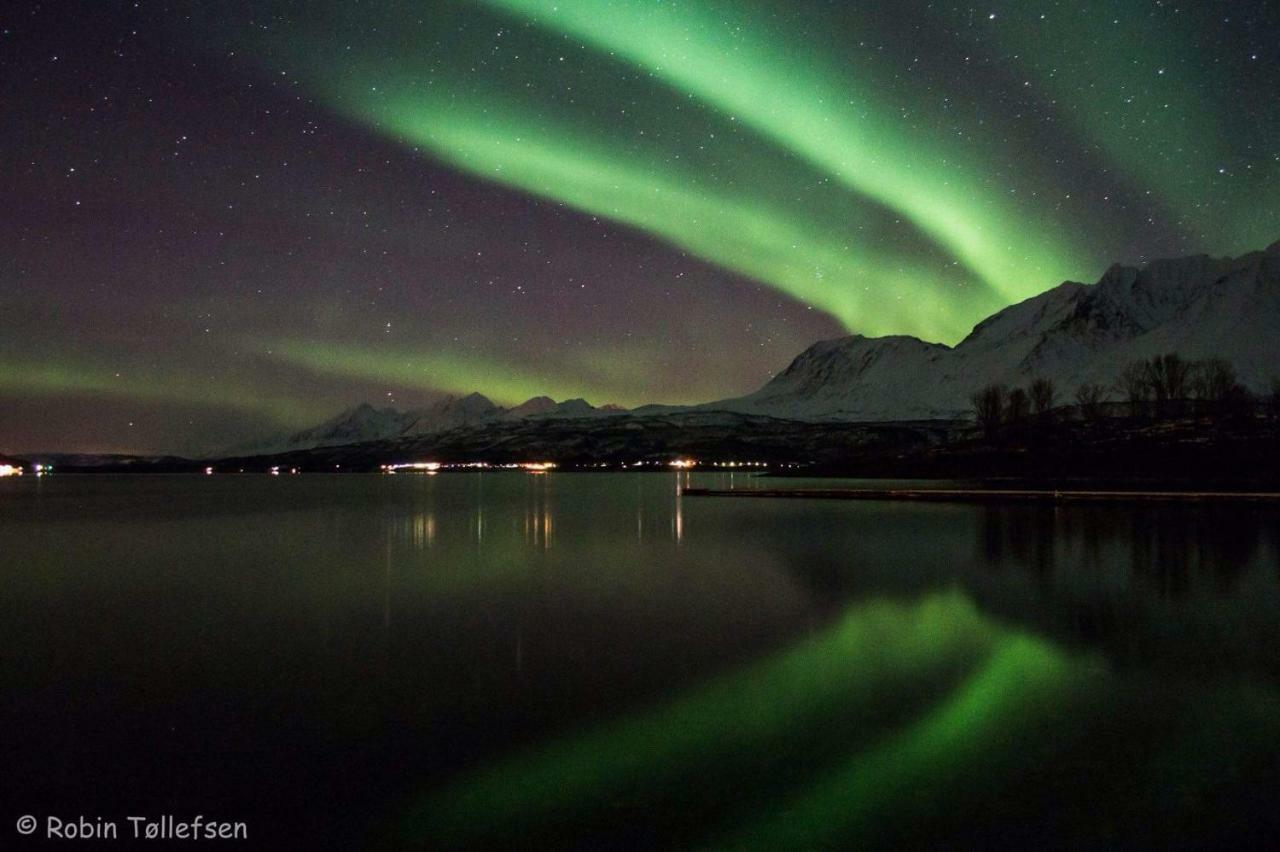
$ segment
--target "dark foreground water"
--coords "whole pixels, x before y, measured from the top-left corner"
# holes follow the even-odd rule
[[[15,844],[18,816],[59,817],[124,822],[128,815],[244,821],[256,848],[556,847],[859,848],[930,844],[1043,847],[1276,846],[1280,841],[1280,514],[1255,508],[1006,507],[679,498],[676,475],[500,474],[420,476],[53,477],[0,483],[0,848]],[[728,477],[692,476],[693,484],[724,486]]]

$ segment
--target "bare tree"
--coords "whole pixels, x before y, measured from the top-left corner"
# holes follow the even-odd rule
[[[1185,399],[1188,395],[1192,373],[1192,363],[1184,359],[1176,353],[1167,353],[1150,359],[1146,364],[1147,379],[1158,409],[1163,413],[1168,413],[1173,402]]]
[[[1026,419],[1031,409],[1031,399],[1026,390],[1020,387],[1016,387],[1009,392],[1006,401],[1006,420],[1011,423],[1017,423]]]
[[[971,398],[971,402],[977,423],[988,439],[994,437],[1001,425],[1005,407],[1006,389],[1000,384],[991,384],[974,393]]]
[[[1222,359],[1209,359],[1194,364],[1192,385],[1196,395],[1199,399],[1212,403],[1220,403],[1232,395],[1238,384],[1237,375],[1232,364]]]
[[[1122,370],[1117,381],[1117,389],[1129,406],[1131,416],[1136,417],[1141,416],[1144,412],[1152,393],[1148,374],[1148,364],[1144,361],[1130,361]]]
[[[1034,412],[1042,417],[1048,415],[1053,409],[1056,396],[1056,390],[1052,381],[1046,378],[1041,377],[1033,380],[1030,386],[1030,398]]]
[[[1075,400],[1080,412],[1082,419],[1089,421],[1096,421],[1101,415],[1103,402],[1106,394],[1105,388],[1101,384],[1091,383],[1084,383],[1079,386],[1075,393]]]

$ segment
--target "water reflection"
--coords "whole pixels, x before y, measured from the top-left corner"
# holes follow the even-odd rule
[[[876,753],[900,726],[927,750],[939,748],[938,736],[978,740],[996,733],[1002,715],[987,706],[1020,701],[1049,680],[1062,681],[1069,663],[1043,644],[1010,634],[984,618],[959,595],[950,593],[912,605],[876,602],[856,607],[813,638],[741,670],[729,673],[649,711],[538,747],[484,771],[422,801],[408,821],[405,836],[447,845],[507,840],[528,843],[557,836],[572,818],[576,834],[619,821],[619,808],[643,807],[645,824],[654,828],[653,818],[672,820],[669,831],[688,831],[689,810],[731,811],[745,803],[722,793],[727,786],[741,796],[743,784],[801,783],[844,755],[867,752],[870,766],[883,760]],[[930,755],[922,753],[907,774],[930,774]],[[939,718],[917,718],[919,705],[941,703]]]
[[[1268,511],[1114,507],[1061,508],[685,498],[689,485],[760,487],[753,477],[680,472],[628,475],[490,473],[359,477],[89,477],[0,484],[6,607],[0,628],[0,729],[22,732],[6,753],[6,772],[42,791],[41,807],[117,794],[122,810],[171,791],[196,813],[216,787],[291,849],[301,828],[289,815],[300,792],[336,805],[302,845],[360,847],[376,824],[394,831],[384,846],[762,847],[981,846],[1099,845],[1212,847],[1280,830],[1271,794],[1280,787],[1280,515]],[[253,760],[226,761],[229,747]]]
[[[407,537],[412,547],[416,549],[428,548],[434,545],[436,533],[436,519],[434,513],[428,512],[414,515],[407,520]]]
[[[1019,507],[984,507],[981,514],[980,559],[993,570],[1012,566],[1028,570],[1049,582],[1059,562],[1094,571],[1119,561],[1126,562],[1132,581],[1143,584],[1160,597],[1177,598],[1190,594],[1194,588],[1208,584],[1219,592],[1231,592],[1243,574],[1261,559],[1274,563],[1277,522],[1275,511],[1212,507],[1162,507],[1154,508],[1074,507],[1068,510]],[[1270,536],[1271,542],[1264,553],[1264,541]]]
[[[586,522],[600,507],[577,493],[582,483],[600,482],[602,477],[550,473],[517,478],[511,473],[446,474],[434,479],[418,478],[421,486],[412,499],[386,508],[387,525],[394,540],[410,550],[427,550],[443,543],[451,548],[465,541],[477,549],[489,547],[504,551],[518,545],[529,551],[548,551],[556,545],[562,507],[557,485],[568,481],[575,531],[581,533]],[[631,535],[637,543],[668,541],[679,544],[685,538],[687,521],[683,492],[691,483],[689,471],[633,475],[627,478],[635,480]],[[459,490],[471,492],[461,504],[456,498]],[[612,505],[617,496],[605,489]],[[611,506],[607,521],[615,521]]]
[[[1021,507],[987,507],[980,510],[974,573],[968,585],[985,607],[1063,640],[1103,648],[1115,662],[1131,666],[1280,674],[1280,663],[1264,650],[1280,640],[1280,586],[1277,582],[1279,514],[1269,509],[1164,506],[1151,508],[1087,507],[1052,509]],[[1029,596],[1019,591],[1024,580],[1036,591]]]
[[[1212,802],[1222,786],[1277,778],[1273,756],[1280,733],[1280,691],[1272,685],[1241,690],[1233,680],[1174,683],[1114,674],[1097,655],[1069,652],[982,614],[961,594],[952,591],[909,605],[878,601],[851,606],[842,617],[806,641],[630,716],[538,744],[419,797],[396,830],[397,842],[452,847],[519,845],[627,846],[632,844],[747,849],[896,847],[949,837],[956,845],[1024,842],[1072,847],[1084,843],[1157,846],[1253,830],[1249,809],[1206,813],[1185,801]],[[1225,749],[1209,772],[1191,770],[1200,749]],[[1162,718],[1154,726],[1145,719],[1149,701],[1159,702]],[[1061,807],[1063,802],[1087,803],[1084,811]],[[1179,800],[1164,798],[1171,786]]]
[[[525,543],[535,549],[547,550],[552,546],[553,526],[553,503],[552,484],[555,478],[551,473],[528,477],[528,492],[523,523],[523,534]]]
[[[684,530],[683,495],[683,491],[690,486],[690,473],[685,471],[675,473],[674,491],[675,495],[672,524],[672,530],[675,541],[679,543],[683,540]]]

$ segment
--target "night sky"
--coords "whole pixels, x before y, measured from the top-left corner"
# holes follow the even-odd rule
[[[1109,264],[1196,253],[1237,254],[1280,239],[1280,4],[1273,2],[995,2],[984,6],[918,2],[498,0],[349,3],[7,3],[0,13],[0,174],[0,451],[202,451],[317,421],[361,400],[409,408],[444,393],[482,392],[504,405],[538,394],[626,404],[702,401],[752,391],[813,340],[850,333],[912,334],[953,344],[989,312],[1070,279],[1095,281]]]

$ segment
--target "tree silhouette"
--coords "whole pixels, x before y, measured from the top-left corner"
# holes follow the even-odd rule
[[[983,388],[971,396],[971,402],[977,423],[988,439],[994,438],[999,429],[1004,415],[1005,407],[1006,390],[1002,385],[992,384]]]
[[[1131,417],[1139,417],[1145,412],[1146,404],[1151,397],[1151,389],[1149,381],[1149,371],[1147,361],[1130,361],[1122,370],[1117,381],[1117,388],[1124,399],[1129,405]]]
[[[1210,359],[1194,363],[1192,385],[1196,397],[1210,403],[1220,403],[1232,395],[1238,384],[1236,372],[1232,364],[1222,359]]]
[[[1230,416],[1242,416],[1252,413],[1255,407],[1255,401],[1252,393],[1238,381],[1235,369],[1231,363],[1221,359],[1211,359],[1195,363],[1193,385],[1196,396],[1212,411]]]
[[[1008,393],[1006,401],[1006,420],[1011,423],[1017,423],[1026,419],[1031,409],[1031,399],[1026,390],[1017,386]]]
[[[1184,359],[1176,353],[1167,353],[1155,357],[1146,362],[1146,376],[1150,391],[1155,400],[1158,411],[1162,414],[1170,413],[1173,402],[1187,398],[1190,388],[1192,373],[1192,363]]]
[[[1082,418],[1088,421],[1095,421],[1101,416],[1103,403],[1106,393],[1105,389],[1102,385],[1094,383],[1082,383],[1075,392],[1075,400]]]
[[[1056,395],[1056,388],[1050,379],[1040,377],[1033,380],[1030,386],[1030,397],[1033,410],[1038,416],[1047,417],[1054,407]]]

